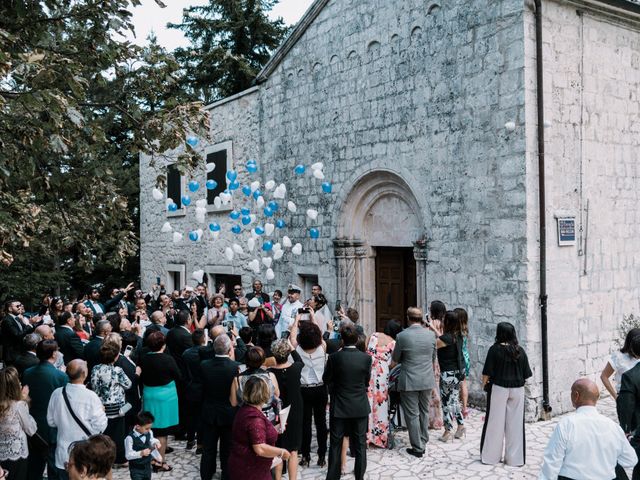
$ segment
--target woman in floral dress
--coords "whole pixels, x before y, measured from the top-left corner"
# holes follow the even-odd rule
[[[389,395],[388,384],[389,373],[392,354],[395,344],[394,339],[384,333],[377,332],[371,335],[367,345],[367,352],[372,358],[372,371],[368,393],[371,410],[369,417],[369,426],[367,436],[367,443],[383,448],[387,448],[388,442],[389,425],[388,402]]]
[[[444,424],[442,412],[441,397],[439,388],[440,368],[437,359],[434,364],[435,387],[432,391],[429,406],[429,428],[439,430],[443,428]],[[430,304],[429,322],[428,326],[436,335],[438,339],[443,333],[443,321],[446,311],[446,307],[443,302],[436,300]]]

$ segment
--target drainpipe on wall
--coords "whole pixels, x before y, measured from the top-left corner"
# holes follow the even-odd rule
[[[536,73],[537,83],[537,123],[538,151],[539,185],[539,211],[540,221],[539,226],[540,256],[539,286],[540,294],[539,298],[541,315],[542,376],[543,380],[543,408],[542,417],[549,418],[552,408],[549,402],[549,381],[547,315],[548,301],[546,279],[546,213],[545,190],[545,153],[544,130],[544,102],[542,20],[542,0],[535,0]]]

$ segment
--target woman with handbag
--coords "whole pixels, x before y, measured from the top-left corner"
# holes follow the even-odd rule
[[[511,466],[521,466],[525,464],[525,447],[524,414],[525,401],[524,388],[525,382],[532,374],[526,353],[519,345],[514,326],[507,322],[502,322],[497,325],[495,342],[488,351],[483,370],[483,383],[487,396],[487,407],[481,440],[481,463],[493,465],[502,461],[504,443],[504,464]]]
[[[36,420],[29,414],[28,399],[28,387],[21,387],[18,372],[13,366],[0,370],[0,471],[5,468],[8,473],[4,478],[8,480],[21,480],[27,477],[28,462],[27,460],[29,453],[27,441],[27,437],[35,434],[37,429]]]
[[[124,439],[126,435],[124,417],[126,410],[125,390],[132,388],[132,382],[127,376],[122,368],[114,365],[120,354],[120,348],[114,341],[103,342],[100,351],[101,363],[93,367],[91,374],[91,388],[98,395],[104,407],[109,422],[104,433],[113,440],[116,446],[116,458],[115,463],[117,467],[126,465],[126,460],[124,448]],[[129,403],[128,408],[132,408]]]

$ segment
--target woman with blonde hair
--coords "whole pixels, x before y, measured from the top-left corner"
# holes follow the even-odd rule
[[[29,451],[26,437],[36,434],[37,426],[35,419],[29,414],[28,397],[29,390],[27,386],[21,387],[18,372],[13,366],[0,370],[0,467],[8,472],[5,480],[21,480],[27,477]]]

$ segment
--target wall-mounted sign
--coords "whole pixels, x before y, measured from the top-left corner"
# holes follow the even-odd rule
[[[557,217],[558,235],[558,242],[559,246],[568,246],[576,244],[576,231],[575,218],[571,217]]]

